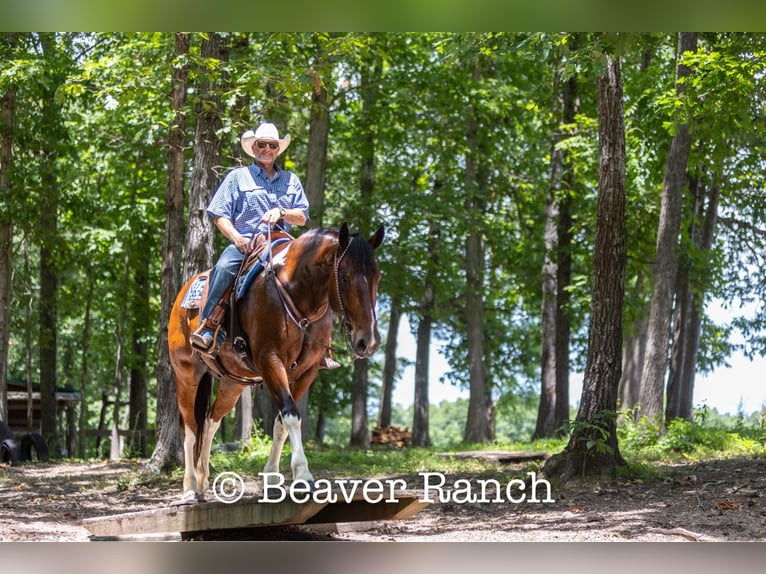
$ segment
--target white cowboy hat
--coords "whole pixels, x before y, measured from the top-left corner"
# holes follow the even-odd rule
[[[278,141],[279,147],[277,155],[282,154],[290,144],[291,138],[288,133],[280,140],[278,131],[275,125],[271,123],[263,123],[258,126],[256,130],[248,130],[241,135],[241,145],[244,152],[248,155],[255,158],[253,151],[253,143],[258,140]]]

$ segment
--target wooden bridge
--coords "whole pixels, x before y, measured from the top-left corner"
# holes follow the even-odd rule
[[[297,503],[288,498],[278,503],[265,503],[261,497],[245,497],[232,504],[214,501],[181,505],[171,505],[158,509],[84,519],[82,524],[91,534],[91,541],[153,539],[173,540],[214,539],[258,540],[270,528],[269,537],[273,537],[273,527],[295,526],[297,532],[310,532],[319,525],[330,526],[346,523],[358,523],[408,519],[427,506],[430,502],[421,500],[421,494],[414,491],[396,492],[396,502],[370,502],[357,492],[348,502],[338,495],[337,502],[317,502],[312,499],[303,503]]]

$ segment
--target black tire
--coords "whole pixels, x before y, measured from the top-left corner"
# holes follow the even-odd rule
[[[37,433],[32,432],[26,434],[22,437],[20,451],[21,461],[49,461],[49,453],[47,445],[42,436]]]
[[[14,465],[20,462],[20,450],[13,439],[7,438],[0,443],[0,463],[9,463]]]
[[[14,435],[12,431],[8,425],[0,420],[0,441],[4,441],[6,439],[12,439]]]

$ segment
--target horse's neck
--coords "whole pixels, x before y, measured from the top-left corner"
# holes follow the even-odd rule
[[[331,236],[327,236],[317,245],[307,242],[303,246],[298,239],[290,248],[292,253],[289,253],[279,276],[297,304],[306,307],[302,310],[306,313],[327,303],[329,294],[329,285],[333,267],[333,259],[336,243]]]

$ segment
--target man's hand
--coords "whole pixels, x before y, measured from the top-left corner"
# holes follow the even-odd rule
[[[249,248],[250,240],[240,234],[239,234],[233,238],[233,242],[238,251],[244,254],[248,252]]]
[[[271,226],[275,225],[282,217],[281,213],[279,208],[272,208],[264,214],[261,221]]]

